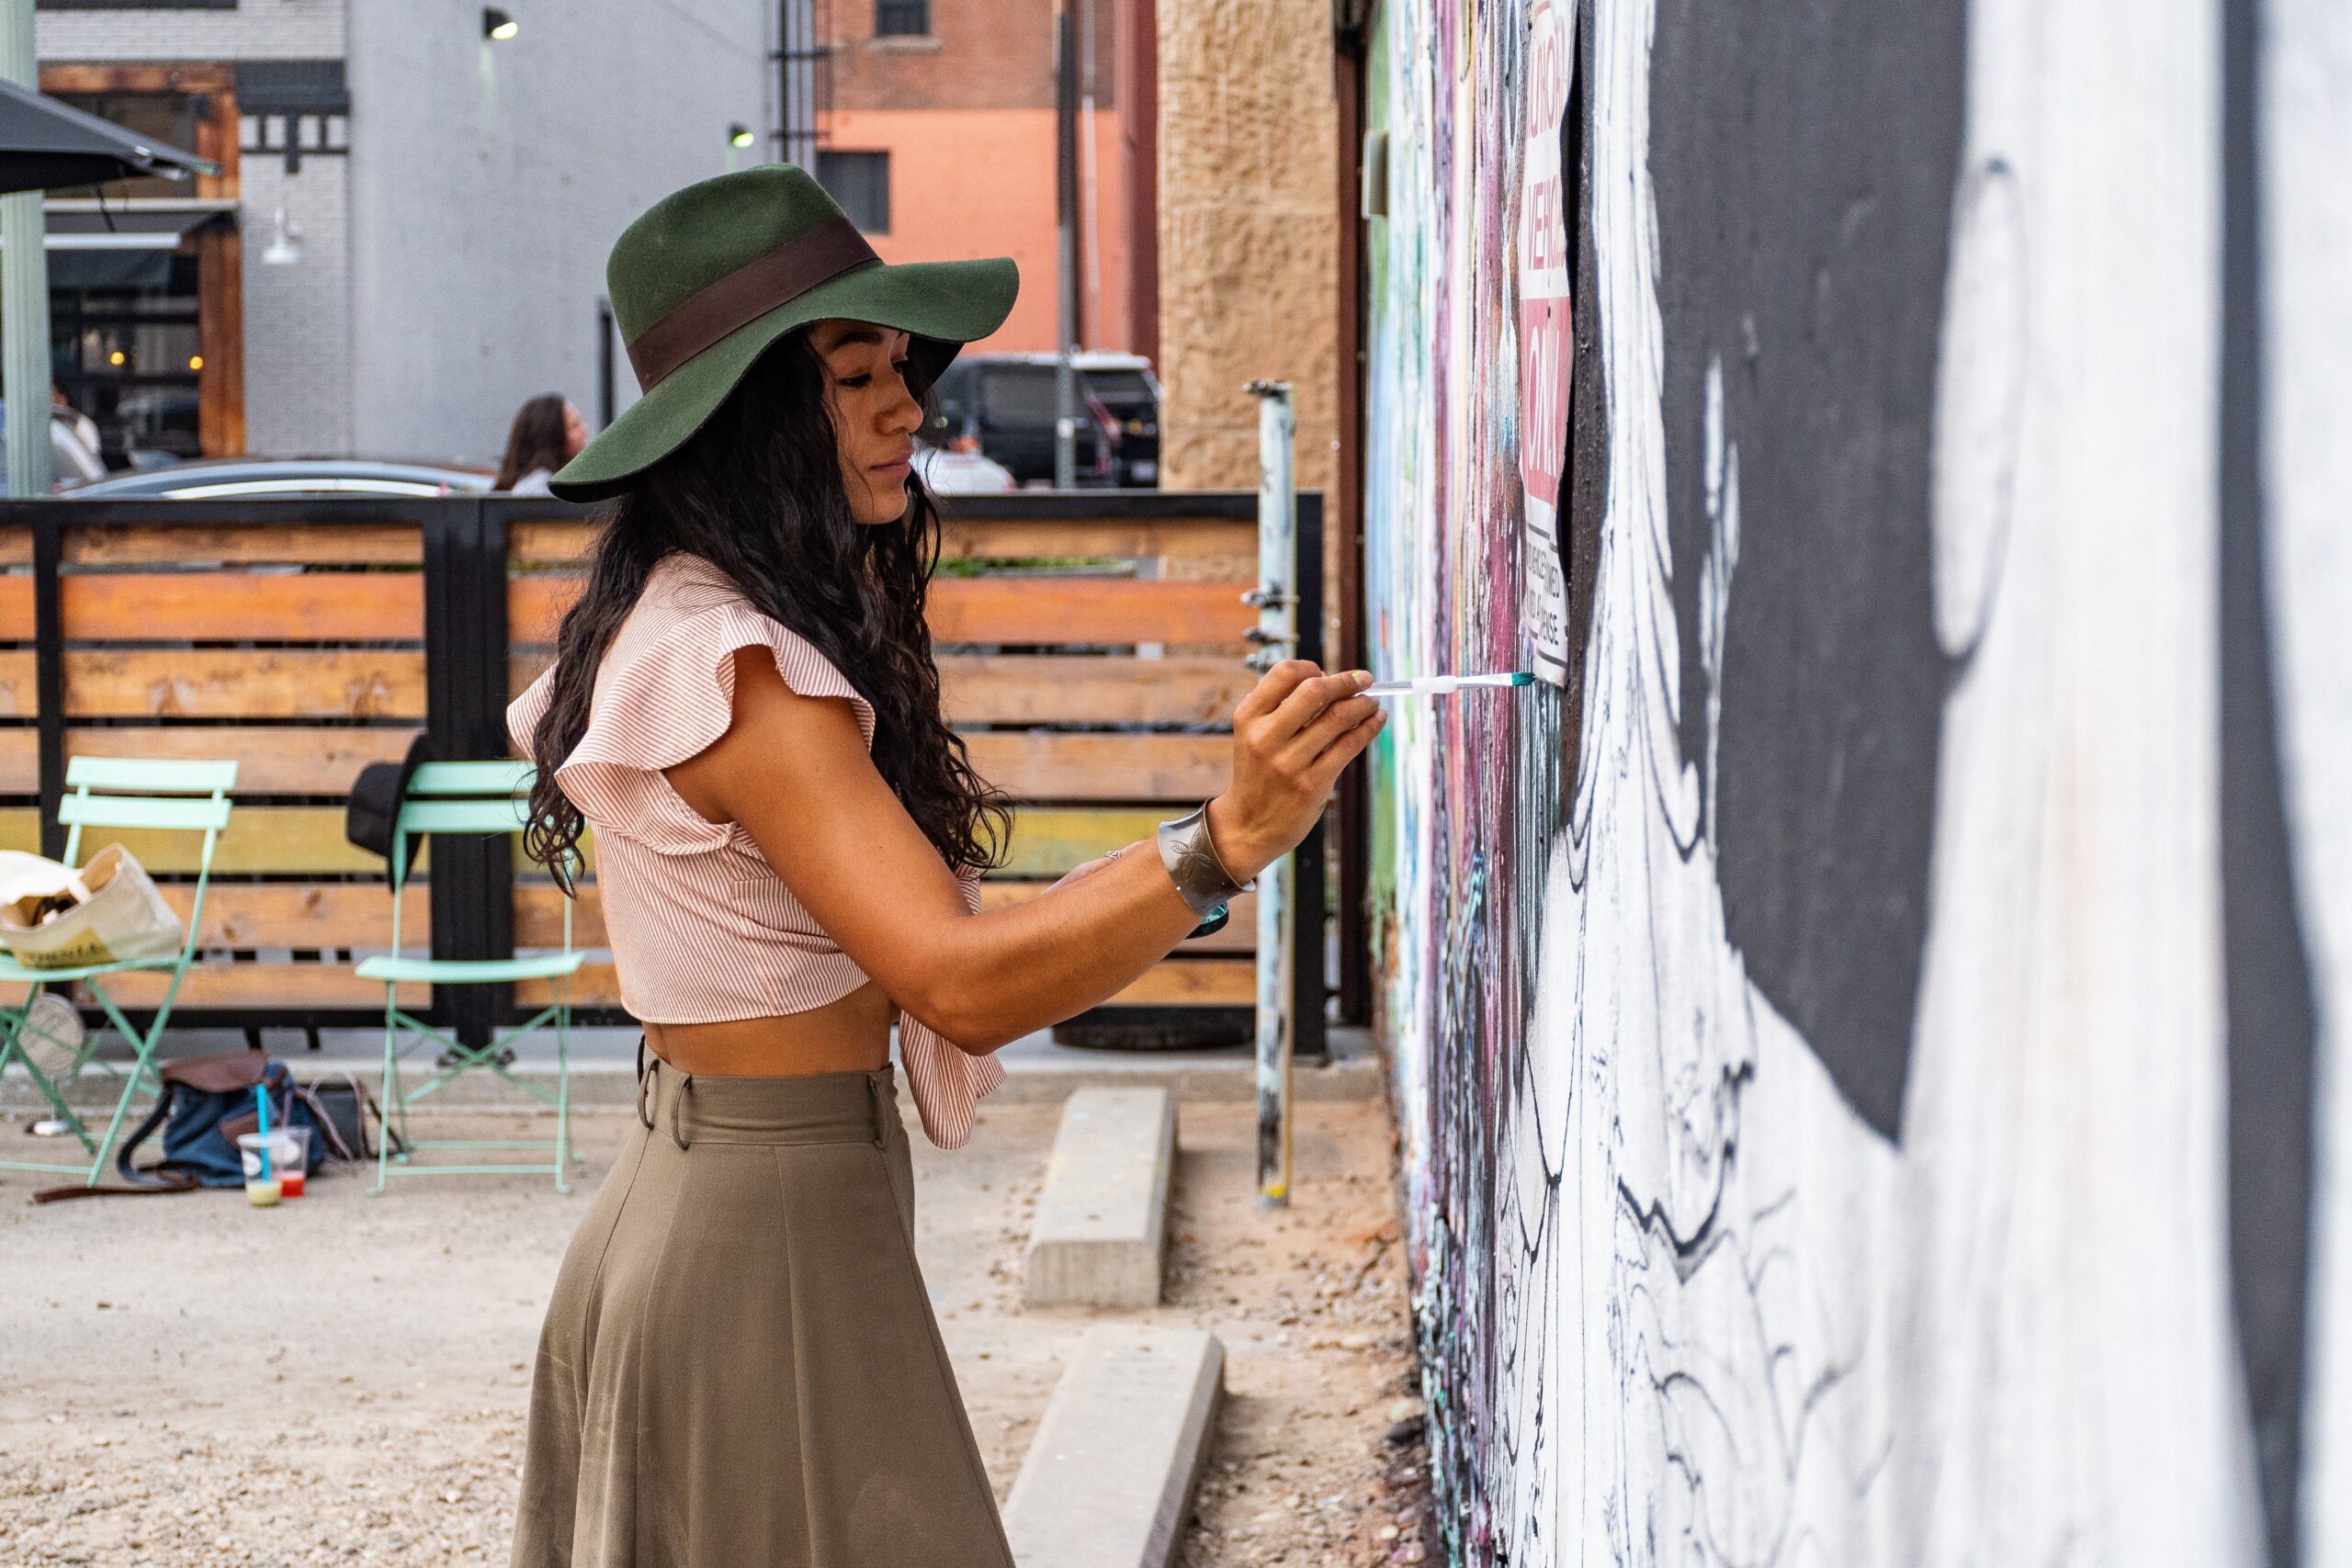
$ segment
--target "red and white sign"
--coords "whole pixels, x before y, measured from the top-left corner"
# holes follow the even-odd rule
[[[1522,623],[1530,639],[1531,669],[1555,684],[1565,685],[1567,672],[1567,588],[1561,564],[1558,513],[1566,461],[1573,348],[1566,211],[1569,189],[1563,165],[1563,123],[1574,75],[1574,8],[1561,0],[1535,0],[1530,24],[1517,250],[1519,316],[1519,466],[1524,494]]]

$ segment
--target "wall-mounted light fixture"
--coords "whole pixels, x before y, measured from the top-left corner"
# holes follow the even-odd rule
[[[289,220],[286,209],[281,206],[276,212],[272,237],[262,252],[260,259],[265,265],[286,265],[299,263],[303,255],[300,229]]]
[[[732,173],[739,167],[741,151],[752,147],[755,140],[754,134],[750,127],[740,122],[731,122],[727,129],[727,140],[723,168],[727,172]]]
[[[483,36],[490,40],[503,41],[514,38],[519,33],[519,26],[504,9],[486,6],[482,12],[482,25]]]

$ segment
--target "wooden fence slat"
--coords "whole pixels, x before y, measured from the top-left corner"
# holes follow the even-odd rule
[[[1258,613],[1243,604],[1235,584],[1216,582],[1005,576],[934,581],[928,604],[928,623],[937,642],[970,644],[1130,644],[1141,642],[1239,645],[1245,632],[1257,624]]]
[[[40,850],[40,812],[36,807],[0,808],[0,849],[14,849],[38,853]]]
[[[972,763],[987,781],[1012,795],[1031,799],[1200,801],[1224,791],[1229,781],[1232,741],[1225,735],[1093,735],[1030,731],[977,733],[966,738]]]
[[[423,719],[426,702],[425,660],[422,651],[364,649],[208,649],[67,650],[64,660],[68,715],[76,717],[311,717],[338,716]],[[30,709],[30,681],[18,687]]]
[[[386,993],[382,981],[359,979],[348,966],[333,964],[214,963],[193,964],[174,1001],[175,1010],[203,1008],[251,1010],[262,1022],[270,1012],[304,1008],[381,1010]],[[166,973],[134,971],[100,978],[111,999],[127,1010],[153,1009],[159,1002],[169,981]],[[403,984],[399,989],[402,1006],[418,1009],[430,1005],[431,987]]]
[[[0,795],[37,795],[39,791],[39,754],[38,731],[29,727],[0,728]]]
[[[344,810],[338,807],[257,807],[238,803],[216,846],[212,870],[218,874],[382,872],[383,859],[349,843],[344,837]],[[85,833],[86,852],[108,842],[120,842],[151,872],[194,873],[198,867],[202,837],[195,832],[89,829]],[[429,843],[420,853],[418,866],[423,868],[432,852]]]
[[[1180,643],[1189,645],[1240,645],[1243,635],[1258,619],[1233,583],[1043,576],[936,580],[930,590],[928,622],[938,642],[994,645]],[[509,618],[513,642],[549,644],[565,610],[579,592],[581,578],[569,573],[518,576],[509,581]],[[75,623],[69,604],[69,636]]]
[[[1097,557],[1122,559],[1209,559],[1221,563],[1243,558],[1254,564],[1258,533],[1255,521],[1212,517],[1177,518],[1134,522],[1115,520],[1057,521],[1046,519],[976,520],[949,517],[943,522],[942,558],[1035,559]],[[510,523],[508,529],[510,564],[523,568],[574,567],[581,563],[594,537],[596,525],[583,519]]]
[[[941,558],[1023,560],[1095,557],[1120,559],[1227,559],[1243,555],[1254,558],[1258,530],[1254,521],[1206,518],[1126,522],[1108,519],[1083,522],[947,520],[943,528]]]
[[[310,884],[242,884],[217,881],[208,889],[198,942],[202,947],[389,949],[391,934],[391,897],[382,882]],[[402,952],[424,952],[430,930],[430,889],[413,885],[403,889]],[[192,884],[164,884],[160,890],[185,923],[193,904]]]
[[[555,948],[560,946],[563,895],[551,884],[526,882],[516,887],[514,907],[514,940],[520,948]],[[1179,953],[1249,953],[1254,948],[1255,894],[1242,894],[1234,902],[1228,926],[1212,936],[1185,942]],[[575,947],[585,949],[602,949],[609,941],[604,922],[599,888],[592,882],[583,885],[573,910]],[[981,892],[982,910],[1008,908],[1036,897],[1052,885],[1046,879],[984,881]],[[388,906],[389,901],[379,895],[376,903]]]
[[[1230,959],[1171,959],[1159,964],[1105,1004],[1111,1006],[1251,1005],[1255,998],[1255,968],[1250,961]],[[617,974],[611,964],[589,963],[567,982],[568,996],[575,1008],[619,1006]],[[514,990],[515,1002],[526,1007],[545,1006],[553,997],[553,981],[537,980],[516,983]]]
[[[518,568],[582,568],[598,525],[585,519],[550,519],[539,521],[510,521],[507,526],[509,570]]]
[[[83,640],[297,640],[338,641],[416,640],[424,636],[423,576],[416,572],[315,572],[179,571],[67,574],[59,581],[64,637]]]
[[[1014,809],[1012,840],[1007,863],[995,874],[1001,877],[1057,878],[1084,862],[1120,847],[1150,838],[1168,813],[1157,808],[1023,807]]]
[[[1112,1006],[1252,1006],[1256,999],[1255,964],[1250,960],[1172,958],[1159,964],[1103,1005]]]
[[[32,575],[28,571],[0,575],[0,641],[31,642],[36,637],[34,613],[34,587]]]
[[[31,719],[38,716],[37,657],[33,649],[0,650],[0,716]]]
[[[560,948],[562,944],[562,918],[565,897],[551,882],[519,882],[514,893],[513,938],[517,948]],[[582,884],[573,908],[573,946],[589,950],[605,947],[608,941],[602,912],[600,889],[592,882]]]
[[[1258,677],[1238,660],[1194,657],[1160,659],[988,656],[940,658],[943,705],[951,724],[1227,724],[1236,705],[1255,684]]]
[[[62,532],[62,560],[69,566],[132,566],[153,564],[422,564],[422,528],[397,523],[340,525],[271,522],[243,525],[67,525]]]
[[[164,759],[232,759],[241,764],[235,791],[240,799],[259,794],[345,795],[362,767],[372,761],[401,760],[414,732],[405,728],[208,727],[67,728],[67,756],[90,755]],[[12,731],[0,731],[0,792],[17,787]]]
[[[1186,941],[1176,951],[1176,954],[1248,953],[1254,951],[1255,923],[1255,894],[1241,894],[1233,900],[1228,925],[1210,937]],[[982,884],[981,903],[983,911],[1016,906],[1046,891],[1052,883],[1043,880],[990,880]]]
[[[940,657],[943,706],[951,724],[1118,725],[1224,724],[1259,678],[1237,659],[1210,657],[1165,658],[1002,655]],[[509,695],[517,696],[551,663],[551,656],[543,649],[514,654],[509,660]]]

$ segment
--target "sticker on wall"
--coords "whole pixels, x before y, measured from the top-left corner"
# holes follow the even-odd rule
[[[1575,9],[1554,0],[1536,0],[1531,14],[1517,253],[1519,311],[1519,467],[1524,492],[1521,615],[1531,668],[1556,686],[1567,683],[1568,597],[1559,531],[1559,510],[1567,437],[1567,399],[1573,358],[1563,126],[1574,69]]]

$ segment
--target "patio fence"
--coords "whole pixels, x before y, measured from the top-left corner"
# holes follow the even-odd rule
[[[218,848],[200,946],[172,1017],[189,1026],[319,1028],[380,1021],[382,988],[350,973],[355,959],[390,944],[391,907],[379,860],[344,840],[344,797],[365,762],[398,759],[421,728],[443,759],[507,755],[504,705],[545,667],[592,529],[588,511],[539,498],[0,502],[0,846],[61,852],[56,807],[69,755],[233,758],[242,763],[233,818]],[[1253,493],[1028,492],[955,499],[929,609],[948,718],[967,737],[977,768],[1016,801],[1009,863],[983,889],[990,908],[1029,897],[1077,863],[1148,835],[1159,820],[1225,787],[1231,708],[1253,682],[1245,635],[1257,617],[1239,597],[1257,579]],[[503,840],[439,839],[425,848],[401,926],[442,958],[488,958],[560,943],[561,894]],[[1135,1040],[1247,1033],[1253,998],[1253,910],[1245,896],[1225,931],[1185,947],[1069,1030]],[[1324,964],[1320,849],[1302,857],[1301,1054],[1320,1052]],[[421,987],[405,1004],[474,1042],[545,998],[544,984],[503,996],[469,987],[440,1001]],[[127,830],[119,835],[186,913],[194,844]],[[596,952],[571,987],[585,1021],[625,1022],[608,953]],[[1320,497],[1300,497],[1301,583],[1320,585]],[[575,911],[578,944],[600,950],[605,939],[593,875]],[[110,983],[127,1010],[152,1010],[161,987],[129,975]]]

